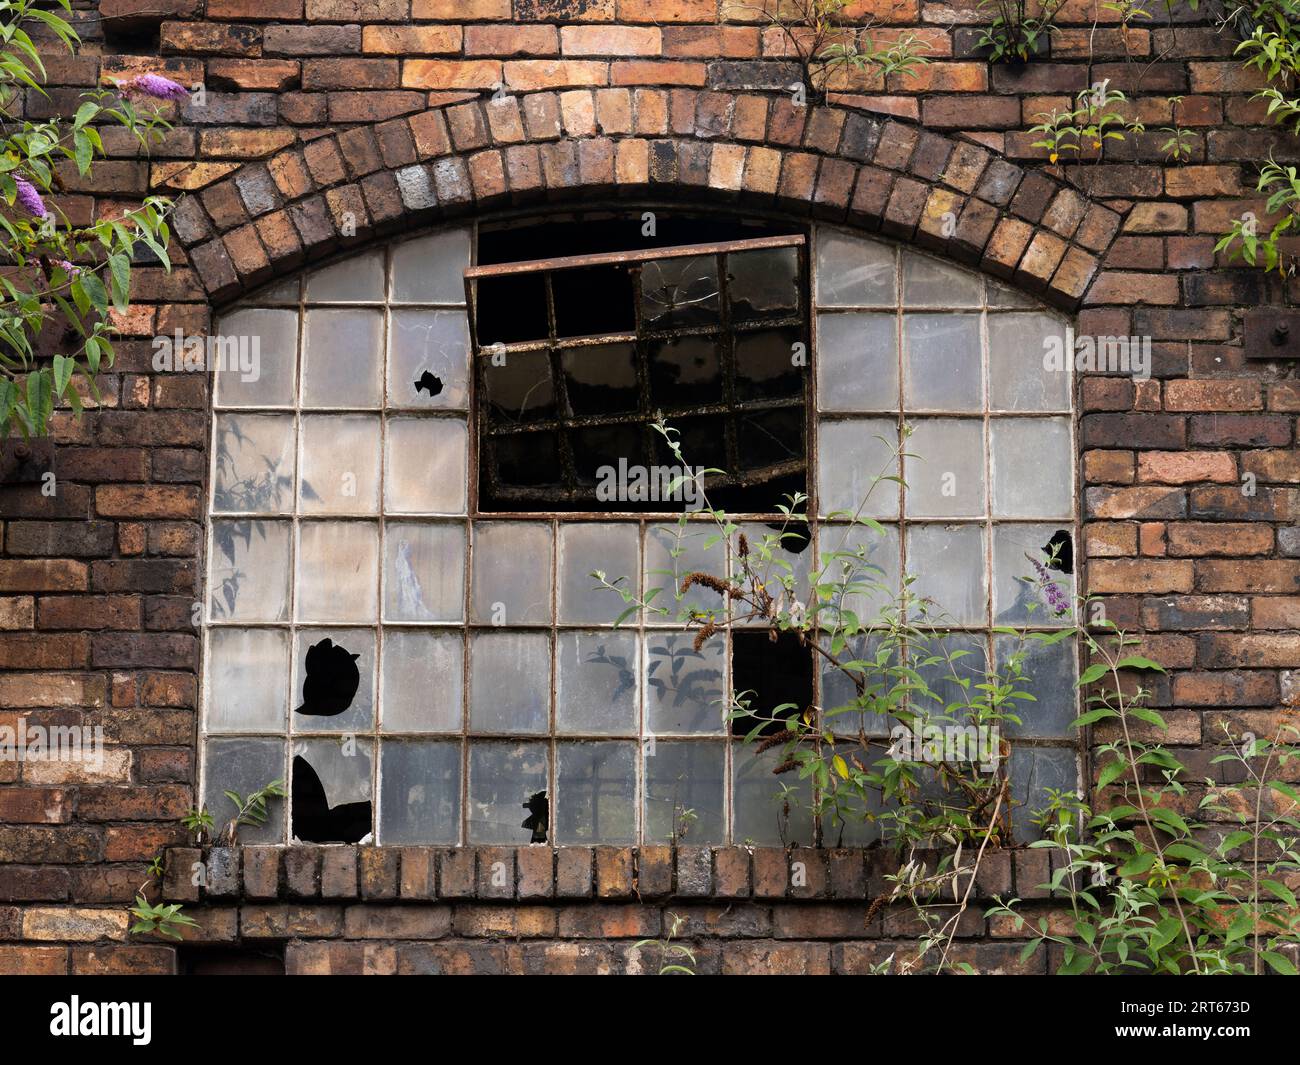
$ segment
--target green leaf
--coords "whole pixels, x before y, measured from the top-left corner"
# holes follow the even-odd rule
[[[120,253],[114,253],[107,258],[110,270],[113,303],[116,310],[120,313],[125,313],[128,307],[130,280],[130,261],[127,255]]]
[[[53,359],[53,384],[54,392],[57,397],[62,398],[70,380],[75,366],[75,360],[60,354],[56,354]]]
[[[1275,951],[1261,951],[1261,956],[1278,974],[1290,976],[1300,975],[1295,965],[1283,955]]]

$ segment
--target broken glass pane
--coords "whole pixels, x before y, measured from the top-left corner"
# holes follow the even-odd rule
[[[636,371],[635,348],[630,342],[563,349],[560,354],[570,412],[576,415],[601,415],[637,411],[639,404],[639,388]]]
[[[1053,524],[1008,524],[995,525],[993,533],[994,620],[997,625],[1022,625],[1031,623],[1037,626],[1069,625],[1072,621],[1074,592],[1072,536],[1070,531]]]
[[[499,626],[549,625],[551,620],[552,530],[549,523],[507,522],[478,522],[473,525],[473,570],[471,608],[471,622]]]
[[[305,514],[376,514],[379,506],[379,476],[380,422],[376,415],[303,415],[302,420],[302,470],[299,487],[299,512]]]
[[[470,265],[471,233],[467,227],[445,230],[398,244],[392,250],[392,271],[391,302],[463,305],[465,301],[464,271]]]
[[[238,407],[292,406],[296,393],[298,334],[298,311],[254,308],[239,310],[221,317],[212,341],[204,343],[196,339],[188,343],[184,352],[173,352],[174,360],[184,359],[187,366],[191,356],[202,356],[204,366],[215,369],[215,401],[217,406]],[[204,350],[197,351],[201,342]]]
[[[284,629],[212,628],[208,635],[206,727],[209,732],[281,732],[285,729],[289,656],[288,634]]]
[[[554,271],[550,274],[556,321],[556,336],[561,337],[591,336],[633,332],[635,327],[632,275],[626,265],[604,265],[592,267]]]
[[[490,439],[491,459],[497,480],[502,488],[530,488],[548,486],[564,486],[564,476],[561,468],[559,434],[552,432],[511,433]],[[489,483],[482,486],[485,509],[520,509],[508,501],[509,496],[499,499],[493,497]]]
[[[1068,519],[1071,515],[1073,458],[1069,420],[1062,418],[1004,418],[991,421],[991,467],[994,516]]]
[[[298,574],[296,601],[296,613],[298,621],[332,623],[353,622],[363,623],[372,622],[377,611],[378,525],[368,522],[303,522],[299,529]]]
[[[547,745],[542,742],[513,743],[509,742],[475,741],[470,744],[469,771],[468,843],[516,845],[547,841],[549,837],[549,794]]]
[[[772,608],[776,616],[789,616],[791,611],[801,609],[809,593],[809,575],[812,563],[808,525],[792,520],[785,523],[762,524],[746,523],[740,528],[747,540],[751,573],[773,599]],[[762,616],[748,618],[756,612],[751,605],[737,603],[733,609],[734,620],[741,624],[767,624]],[[743,567],[738,556],[740,540],[734,535],[731,539],[731,572],[738,581],[742,579]],[[743,586],[752,590],[752,579]]]
[[[559,622],[563,624],[577,623],[603,625],[612,624],[626,607],[619,593],[602,587],[592,573],[603,572],[607,581],[618,582],[618,587],[635,595],[639,590],[639,529],[634,523],[602,524],[561,522],[559,528],[558,595]],[[630,615],[626,624],[635,624],[635,615]]]
[[[794,316],[799,311],[799,265],[797,248],[788,247],[735,253],[728,256],[727,263],[731,321],[737,322]]]
[[[507,344],[547,339],[550,334],[544,273],[522,273],[482,278],[475,281],[477,338],[481,350],[497,344]]]
[[[1049,803],[1049,790],[1079,792],[1079,775],[1075,753],[1072,749],[1019,747],[1013,749],[1010,762],[1011,789],[1013,802],[1012,819],[1015,840],[1019,843],[1028,843],[1041,838],[1042,829],[1032,821]]]
[[[372,834],[372,741],[353,737],[296,740],[293,744],[291,796],[292,837],[303,842],[334,843],[359,843]]]
[[[979,275],[957,269],[943,262],[904,250],[902,254],[903,300],[905,307],[979,307],[982,301],[983,281]]]
[[[464,616],[465,528],[458,523],[422,524],[388,522],[385,532],[385,578],[384,617],[386,621],[433,622],[459,622]]]
[[[647,342],[652,404],[665,409],[682,409],[720,402],[722,398],[721,360],[718,341],[706,336],[687,336],[675,338],[658,339]]]
[[[1019,635],[999,634],[994,636],[994,646],[999,668],[1006,669],[1009,659],[1018,652],[1022,654],[1021,665],[1023,679],[1016,684],[1018,688],[1033,695],[1036,701],[1017,700],[1011,711],[1022,720],[1020,725],[1008,721],[1004,727],[1006,734],[1015,737],[1066,739],[1075,734],[1071,726],[1078,715],[1077,686],[1077,646],[1074,640],[1068,638],[1052,645],[1029,637],[1022,643]]]
[[[724,786],[725,749],[720,741],[674,741],[657,739],[643,744],[645,783],[643,838],[646,844],[680,843],[690,845],[722,843],[725,839]]]
[[[819,532],[819,555],[821,568],[817,583],[836,585],[823,609],[822,617],[828,622],[834,623],[837,610],[845,610],[861,625],[873,624],[892,606],[900,591],[900,557],[897,525],[886,525],[878,530],[862,524],[823,525]]]
[[[818,508],[823,516],[835,514],[883,519],[896,518],[899,512],[899,461],[897,455],[899,435],[897,423],[891,419],[868,419],[820,420],[818,427]]]
[[[551,370],[550,355],[544,351],[527,351],[480,357],[480,371],[491,416],[503,424],[517,424],[549,419],[555,417],[555,399]]]
[[[781,764],[783,755],[781,746],[759,753],[756,744],[733,744],[733,841],[747,845],[768,846],[810,846],[814,843],[812,814],[809,808],[811,797],[807,781],[801,781],[797,770],[776,775],[772,772]],[[792,794],[783,793],[787,786]]]
[[[685,462],[691,466],[734,472],[727,459],[726,442],[726,417],[706,415],[671,419],[671,425],[679,433],[678,444]],[[655,461],[663,468],[677,467],[677,460],[662,435],[655,433]],[[673,495],[685,502],[684,492],[692,490],[679,486]],[[681,510],[680,505],[654,508],[661,510]],[[669,475],[668,484],[672,482],[674,475]]]
[[[769,632],[736,631],[732,636],[732,704],[743,705],[751,715],[733,720],[730,727],[732,735],[740,737],[751,735],[756,727],[762,736],[772,736],[787,727],[786,723],[804,713],[814,703],[812,650],[793,631],[778,632],[774,641]]]
[[[720,313],[719,283],[716,258],[712,255],[687,258],[655,260],[643,263],[641,275],[641,315],[646,327],[652,329],[673,329],[691,326],[718,324]]]
[[[387,396],[389,407],[418,408],[464,409],[468,403],[469,336],[466,316],[463,310],[395,310],[391,312],[388,365]]]
[[[970,625],[987,623],[987,605],[986,549],[984,527],[977,525],[926,525],[909,525],[907,533],[907,571],[916,576],[910,590],[914,596],[927,601],[917,607],[923,608],[930,623]]]
[[[217,622],[273,622],[287,620],[290,534],[289,522],[241,520],[222,520],[212,522],[212,552],[209,562],[208,618]]]
[[[857,306],[864,307],[891,307],[897,304],[896,270],[896,252],[892,246],[876,241],[861,238],[819,227],[817,234],[817,257],[816,280],[818,305],[825,307]]]
[[[282,739],[213,738],[204,743],[203,788],[202,804],[211,813],[219,830],[238,813],[238,808],[224,792],[233,791],[243,798],[277,780],[287,784],[285,744]],[[285,842],[285,799],[272,797],[267,804],[267,822],[263,825],[246,825],[239,828],[239,841],[244,844],[273,844]]]
[[[805,341],[801,330],[795,327],[787,327],[735,334],[736,393],[739,400],[757,400],[781,397],[797,397],[802,395],[807,364]]]
[[[351,256],[339,262],[307,275],[305,300],[307,304],[381,302],[384,297],[384,251],[378,250]]]
[[[1072,353],[1067,351],[1065,325],[1052,316],[1043,314],[990,314],[987,319],[989,354],[990,404],[993,409],[1020,411],[1061,411],[1070,409]],[[1059,352],[1060,362],[1052,362],[1051,355]]]
[[[551,687],[551,648],[549,635],[545,633],[474,632],[471,637],[470,727],[472,731],[492,733],[539,733],[548,731]]]
[[[557,635],[557,731],[569,734],[596,735],[635,735],[638,730],[638,705],[637,694],[639,670],[637,660],[638,636],[633,632],[587,632],[565,631]]]
[[[215,416],[214,443],[213,512],[283,514],[292,511],[294,478],[294,426],[292,415],[220,414]]]
[[[644,463],[645,445],[645,429],[641,423],[627,423],[570,430],[567,435],[574,462],[576,482],[594,507],[615,511],[645,509],[640,503],[640,487],[632,483],[631,476],[621,477],[620,470],[635,470]]]
[[[463,716],[464,638],[460,631],[447,631],[388,628],[384,630],[381,675],[381,729],[386,732],[455,732],[460,730]]]
[[[912,423],[913,431],[905,446],[907,454],[904,460],[905,512],[909,517],[935,517],[978,516],[985,514],[985,470],[982,420],[975,419],[919,419]]]
[[[351,732],[367,730],[373,726],[376,659],[374,630],[369,629],[299,629],[295,634],[294,673],[291,693],[293,730],[297,732]]]
[[[904,367],[904,401],[906,410],[979,411],[983,409],[983,371],[981,359],[980,322],[978,315],[933,314],[923,315],[908,314],[903,317]]]
[[[380,842],[384,845],[456,845],[460,837],[461,750],[459,741],[402,741],[384,740],[380,747]]]
[[[646,732],[656,734],[717,734],[724,731],[725,690],[724,663],[725,639],[721,633],[703,642],[699,650],[694,649],[696,633],[650,633],[643,636],[646,710]]]
[[[385,445],[384,509],[387,514],[464,514],[466,510],[467,461],[468,434],[466,423],[455,417],[393,417],[387,421]]]
[[[800,406],[739,414],[736,424],[740,473],[761,471],[769,467],[797,462],[804,457],[804,409]],[[775,511],[778,503],[789,503],[783,497],[775,496],[767,502],[757,504],[760,510]]]
[[[896,411],[899,401],[899,374],[897,320],[893,315],[851,312],[818,315],[818,401],[821,409],[835,411]]]
[[[307,407],[367,408],[379,407],[382,401],[383,333],[383,316],[380,310],[352,309],[312,309],[305,313],[302,406]]]
[[[678,614],[694,610],[725,618],[726,604],[717,591],[696,583],[682,595],[681,586],[686,576],[697,571],[721,580],[726,574],[726,543],[713,522],[688,522],[684,526],[671,524],[649,526],[646,531],[644,588],[660,589],[653,601],[654,606],[668,608],[669,616],[647,613],[646,624],[669,625],[677,623]]]
[[[558,844],[630,844],[636,842],[636,744],[629,742],[605,742],[564,742],[557,744],[555,832],[554,842]]]

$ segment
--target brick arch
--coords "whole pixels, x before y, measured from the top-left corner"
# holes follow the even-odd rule
[[[907,241],[1010,282],[1055,306],[1072,310],[1084,303],[1122,216],[1044,169],[1025,170],[979,144],[845,107],[796,108],[787,98],[760,94],[674,90],[663,107],[596,109],[593,95],[539,93],[442,105],[413,115],[337,131],[243,166],[235,173],[178,201],[174,227],[213,303],[224,303],[306,263],[389,234],[501,208],[598,198],[677,198],[757,207],[835,222]],[[349,216],[356,231],[345,236]]]

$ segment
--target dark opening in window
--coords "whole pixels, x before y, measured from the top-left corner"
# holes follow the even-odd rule
[[[760,726],[759,736],[770,736],[783,730],[783,722],[798,716],[813,703],[813,667],[812,652],[794,632],[780,632],[774,641],[770,630],[747,632],[733,630],[732,679],[736,697],[747,702],[752,713],[762,718],[777,718]],[[755,716],[732,721],[733,735],[747,736],[759,724]]]

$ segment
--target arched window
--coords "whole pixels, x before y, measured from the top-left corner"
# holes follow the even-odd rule
[[[731,737],[722,709],[733,692],[828,707],[847,698],[842,680],[803,649],[744,624],[725,625],[699,648],[679,623],[635,613],[616,626],[624,602],[589,575],[598,570],[642,594],[658,585],[669,598],[684,573],[735,566],[706,521],[674,521],[690,501],[654,421],[661,417],[680,432],[685,462],[709,468],[710,499],[757,535],[777,521],[784,493],[807,493],[812,536],[788,542],[791,570],[806,575],[819,554],[863,541],[868,531],[845,520],[853,512],[875,520],[868,551],[888,580],[934,601],[947,640],[974,673],[1007,652],[998,625],[1058,625],[1023,578],[1055,554],[1054,582],[1069,596],[1076,530],[1072,376],[1044,353],[1066,350],[1066,322],[991,279],[844,229],[661,211],[475,223],[392,242],[273,286],[222,315],[217,330],[206,600],[202,788],[211,810],[278,777],[291,782],[291,801],[246,841],[360,841],[385,844],[658,843],[687,830],[688,843],[814,843],[810,816],[774,805],[773,755]],[[1011,777],[1021,799],[1045,787],[1077,787],[1075,645],[1066,641],[1035,646],[1026,665],[1037,697],[1012,733]],[[861,824],[822,838],[851,845],[871,840]],[[686,594],[716,608],[706,588]]]

